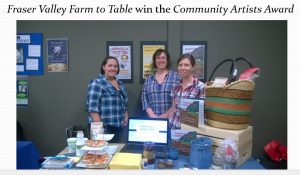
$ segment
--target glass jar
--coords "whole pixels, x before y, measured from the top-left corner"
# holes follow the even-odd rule
[[[153,142],[145,142],[144,145],[143,158],[146,158],[148,160],[148,164],[150,165],[154,163],[155,161],[155,153],[154,149],[155,143]]]

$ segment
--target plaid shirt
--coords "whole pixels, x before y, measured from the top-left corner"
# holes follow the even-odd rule
[[[152,74],[147,77],[143,86],[142,94],[141,98],[142,102],[143,110],[145,110],[148,108],[152,108],[152,109],[156,115],[160,115],[164,113],[171,107],[172,103],[172,97],[170,96],[172,88],[174,84],[179,83],[179,76],[176,72],[170,71],[166,74],[163,84],[159,84],[155,78],[155,75]]]
[[[183,91],[181,85],[182,81],[178,84],[174,86],[172,92],[171,91],[171,95],[175,100],[176,108],[174,112],[174,116],[173,114],[171,118],[169,118],[170,127],[173,129],[177,129],[180,128],[180,110],[178,106],[181,98],[197,99],[198,98],[205,98],[205,94],[204,83],[203,83],[196,78],[194,76],[193,81],[193,83]]]
[[[98,112],[100,116],[103,123],[109,125],[119,127],[121,126],[125,116],[125,112],[127,111],[128,107],[128,98],[127,93],[123,84],[120,80],[116,79],[119,85],[120,89],[119,91],[114,88],[107,80],[105,76],[99,75],[98,77],[90,81],[88,88],[88,92],[86,101],[87,111],[90,112]],[[92,117],[89,115],[89,122],[92,122]]]

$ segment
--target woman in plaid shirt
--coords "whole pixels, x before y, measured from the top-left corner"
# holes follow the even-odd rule
[[[105,129],[105,133],[116,134],[111,142],[120,142],[122,134],[123,126],[126,126],[128,122],[128,97],[126,92],[125,87],[121,81],[116,78],[116,76],[119,72],[119,64],[117,58],[113,57],[106,57],[102,63],[101,68],[101,74],[96,78],[91,81],[88,86],[87,102],[86,103],[89,114],[89,122],[103,122]]]
[[[172,106],[168,112],[170,127],[173,129],[179,129],[180,127],[180,111],[178,107],[181,98],[189,98],[193,99],[198,98],[204,98],[205,96],[204,83],[203,83],[197,79],[194,75],[195,60],[193,56],[190,54],[185,54],[181,56],[180,56],[177,62],[178,70],[179,76],[180,74],[181,79],[180,83],[175,85],[172,90],[171,95],[173,97],[173,101]]]
[[[167,117],[166,112],[171,107],[172,103],[172,97],[170,96],[172,88],[174,84],[179,82],[179,76],[177,73],[170,70],[169,69],[171,65],[170,60],[170,56],[167,51],[162,49],[158,49],[153,55],[152,60],[152,69],[154,69],[157,71],[155,73],[148,76],[143,86],[142,94],[141,98],[142,102],[143,110],[146,110],[148,116],[152,118],[163,117]]]

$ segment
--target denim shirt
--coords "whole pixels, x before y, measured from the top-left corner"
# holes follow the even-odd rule
[[[126,90],[124,84],[120,80],[116,79],[121,90],[118,90],[110,84],[104,75],[99,75],[98,77],[90,81],[88,86],[88,90],[86,102],[87,110],[89,112],[96,112],[100,114],[101,120],[104,124],[119,127],[121,126],[125,116],[125,113],[128,109],[128,98]],[[93,121],[92,120],[91,116],[89,116],[89,122]]]

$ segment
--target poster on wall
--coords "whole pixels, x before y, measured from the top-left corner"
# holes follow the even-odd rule
[[[163,41],[141,41],[140,45],[141,51],[142,64],[141,69],[141,82],[142,84],[147,77],[147,76],[153,73],[152,66],[151,67],[152,61],[152,59],[153,55],[157,49],[167,49],[167,42]]]
[[[60,38],[56,39],[47,39],[47,52],[48,68],[48,72],[68,72],[68,39],[64,38]]]
[[[206,81],[207,55],[207,42],[205,41],[181,41],[180,44],[180,48],[181,54],[190,53],[195,58],[196,62],[195,69],[194,73],[196,77],[200,80],[204,82]]]
[[[43,44],[43,34],[41,33],[18,33],[16,36],[16,61],[17,75],[42,75],[43,73],[43,56],[42,52]]]
[[[16,85],[17,85],[16,90],[16,98],[17,106],[27,106],[28,104],[28,76],[17,76],[17,80]]]
[[[117,58],[119,63],[119,68],[120,70],[118,76],[117,74],[117,78],[122,80],[127,83],[132,81],[132,57],[133,42],[131,41],[107,41],[107,47],[106,45],[107,51],[107,56],[112,56]]]

